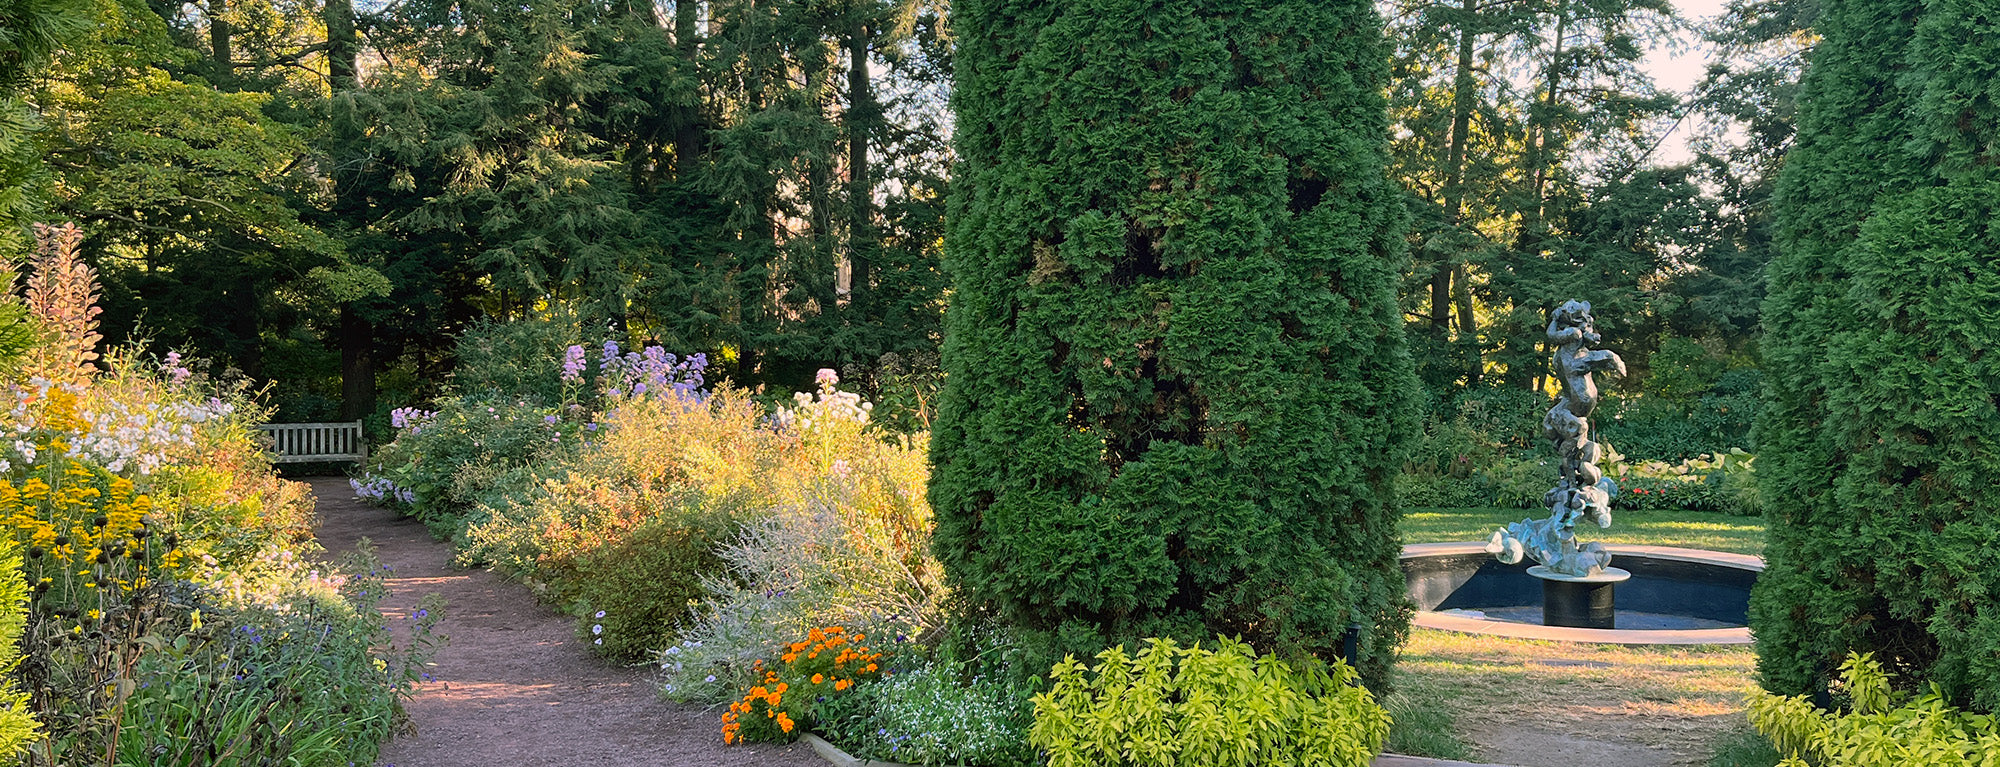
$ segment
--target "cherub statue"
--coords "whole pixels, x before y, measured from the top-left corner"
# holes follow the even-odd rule
[[[1593,575],[1609,564],[1610,555],[1596,542],[1579,548],[1573,535],[1577,519],[1587,518],[1604,528],[1611,524],[1610,502],[1618,488],[1596,465],[1605,451],[1591,437],[1589,418],[1599,399],[1592,372],[1604,371],[1622,377],[1627,371],[1622,359],[1614,352],[1588,349],[1588,344],[1600,342],[1589,302],[1567,301],[1554,311],[1546,335],[1555,349],[1551,365],[1562,386],[1560,396],[1543,420],[1543,436],[1554,442],[1561,459],[1558,484],[1543,497],[1552,512],[1546,520],[1523,520],[1493,534],[1486,549],[1510,565],[1528,556],[1557,572],[1580,576]]]

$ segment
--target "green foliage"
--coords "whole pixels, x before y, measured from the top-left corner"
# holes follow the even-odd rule
[[[1383,699],[1383,705],[1392,717],[1392,724],[1384,747],[1387,752],[1406,755],[1461,761],[1471,759],[1471,749],[1460,737],[1452,711],[1435,700],[1419,700],[1402,689]]]
[[[117,732],[122,765],[254,765],[276,763],[327,766],[372,762],[402,715],[398,704],[418,680],[431,680],[425,666],[442,640],[434,631],[443,616],[441,602],[432,594],[413,614],[396,618],[411,627],[399,638],[378,605],[388,593],[383,569],[364,545],[337,568],[348,575],[327,581],[306,580],[274,593],[275,603],[223,607],[193,595],[169,602],[160,615],[165,625],[132,674],[138,683],[121,714],[128,724]]]
[[[454,345],[457,362],[451,381],[452,389],[459,394],[485,398],[528,400],[545,405],[561,402],[565,394],[562,377],[564,349],[573,345],[584,345],[595,357],[601,344],[584,338],[574,317],[546,321],[478,322],[464,332]]]
[[[643,660],[673,642],[677,628],[704,596],[700,576],[724,571],[724,562],[715,551],[738,530],[736,522],[723,514],[707,520],[691,516],[651,519],[621,537],[579,554],[572,564],[544,568],[542,574],[554,581],[558,598],[572,599],[580,616],[579,635],[603,655],[624,660]],[[566,573],[557,567],[574,569]]]
[[[1906,686],[1936,685],[1945,701],[1979,712],[2000,708],[2000,606],[1989,596],[2000,589],[2000,492],[1991,480],[2000,451],[2000,364],[1983,351],[2000,342],[1990,309],[2000,298],[1995,207],[2000,191],[1991,168],[1968,158],[1993,142],[1997,113],[1988,93],[1996,51],[1969,3],[1823,2],[1820,44],[1807,74],[1798,141],[1779,190],[1782,257],[1771,268],[1772,298],[1766,308],[1766,401],[1758,425],[1760,495],[1771,523],[1771,549],[1751,603],[1763,681],[1771,691],[1787,696],[1825,690],[1843,656],[1868,651]]]
[[[1150,4],[1107,0],[1036,6],[984,0],[955,5],[957,174],[946,264],[955,284],[942,359],[947,378],[934,435],[932,498],[938,512],[937,550],[958,589],[1014,627],[1047,660],[1152,635],[1192,638],[1239,633],[1260,647],[1317,652],[1334,647],[1351,623],[1367,627],[1358,662],[1371,682],[1382,683],[1408,618],[1394,536],[1390,478],[1416,425],[1411,394],[1416,390],[1392,288],[1402,251],[1400,199],[1383,178],[1383,55],[1374,8],[1366,1]]]
[[[39,736],[40,724],[31,712],[29,694],[19,688],[17,672],[24,659],[20,642],[27,625],[30,587],[22,573],[22,547],[11,539],[0,541],[0,676],[0,711],[0,760],[11,761],[18,758],[28,744]]]
[[[839,709],[852,712],[843,719],[837,711],[824,712],[815,730],[850,754],[863,758],[917,765],[979,765],[983,767],[1011,767],[1041,764],[1036,751],[1028,745],[1026,733],[1032,721],[1031,690],[1002,678],[967,675],[971,672],[944,661],[925,661],[895,672],[878,683],[861,686],[858,695],[841,701]]]
[[[413,515],[427,524],[435,535],[448,538],[462,534],[468,517],[479,503],[510,488],[533,484],[534,470],[580,448],[586,425],[572,421],[549,424],[545,418],[562,415],[556,407],[516,400],[476,397],[451,397],[440,402],[436,414],[382,448],[371,458],[380,474],[415,495],[408,505]]]
[[[1805,695],[1787,697],[1764,693],[1754,695],[1749,704],[1749,720],[1785,758],[1780,767],[1887,767],[1919,764],[1940,767],[1981,767],[2000,762],[2000,723],[1992,716],[1966,713],[1951,706],[1942,692],[1935,688],[1921,695],[1900,695],[1891,689],[1891,675],[1869,654],[1850,654],[1840,668],[1841,689],[1848,704],[1846,711],[1830,712],[1813,705]]]
[[[1181,648],[1172,639],[1149,639],[1136,656],[1127,656],[1123,645],[1098,653],[1098,664],[1087,670],[1070,656],[1051,669],[1051,689],[1035,698],[1035,721],[1028,740],[1047,754],[1049,767],[1084,767],[1088,765],[1170,765],[1174,764],[1361,767],[1371,763],[1390,731],[1390,717],[1358,683],[1358,675],[1341,660],[1329,667],[1309,658],[1297,669],[1272,655],[1260,655],[1241,642],[1218,637],[1215,651],[1196,646]]]
[[[1606,474],[1618,482],[1623,492],[1614,501],[1615,507],[1631,509],[1679,509],[1723,511],[1751,517],[1762,512],[1756,482],[1756,456],[1734,447],[1730,452],[1713,454],[1670,464],[1662,461],[1628,462],[1618,455],[1606,467]]]

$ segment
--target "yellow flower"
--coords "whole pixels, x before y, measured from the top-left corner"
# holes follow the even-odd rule
[[[201,610],[197,609],[191,613],[191,629],[200,630],[203,626]],[[378,660],[377,663],[379,664],[382,662]]]

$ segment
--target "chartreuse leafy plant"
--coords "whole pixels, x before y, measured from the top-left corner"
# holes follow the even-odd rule
[[[968,0],[954,5],[958,166],[945,266],[955,282],[942,358],[947,377],[933,436],[935,547],[956,590],[1010,625],[1040,664],[1152,635],[1190,641],[1217,634],[1240,635],[1263,649],[1318,654],[1339,646],[1350,625],[1363,626],[1357,664],[1371,682],[1383,682],[1407,618],[1389,482],[1416,427],[1415,384],[1393,287],[1403,258],[1404,212],[1384,172],[1386,54],[1374,5],[1366,0],[1196,0],[1173,3],[1109,0],[1044,3]]]
[[[1899,694],[1891,687],[1891,675],[1869,654],[1850,654],[1841,669],[1841,686],[1853,708],[1845,712],[1829,712],[1810,703],[1807,696],[1779,696],[1760,692],[1749,701],[1749,714],[1754,725],[1785,758],[1779,767],[1900,767],[1905,764],[1932,767],[1988,767],[2000,763],[2000,724],[1993,716],[1967,713],[1951,706],[1937,688],[1920,695]]]
[[[1310,659],[1296,668],[1272,655],[1260,655],[1245,643],[1219,637],[1214,651],[1159,638],[1147,640],[1135,657],[1127,654],[1123,644],[1097,654],[1098,664],[1088,669],[1070,656],[1052,668],[1050,690],[1035,697],[1035,720],[1029,734],[1030,742],[1047,753],[1050,767],[1206,765],[1212,767],[1283,767],[1290,765],[1357,767],[1370,764],[1386,739],[1392,721],[1343,660],[1327,666]]]

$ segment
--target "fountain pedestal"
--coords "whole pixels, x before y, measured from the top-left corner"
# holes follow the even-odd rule
[[[1543,582],[1543,625],[1579,628],[1616,629],[1614,590],[1617,583],[1630,579],[1631,573],[1620,568],[1608,567],[1593,575],[1577,576],[1556,572],[1546,566],[1539,565],[1528,568],[1528,573]]]

